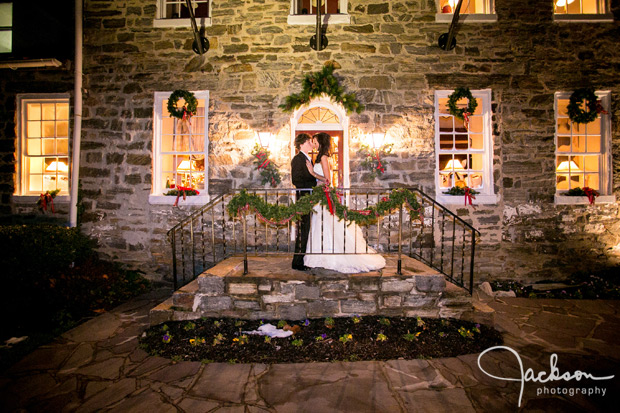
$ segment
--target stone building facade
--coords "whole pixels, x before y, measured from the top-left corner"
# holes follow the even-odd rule
[[[366,109],[360,113],[346,114],[344,154],[349,186],[414,186],[433,196],[443,193],[437,187],[437,100],[458,86],[483,94],[488,105],[488,194],[473,206],[464,206],[462,198],[447,199],[448,206],[482,233],[476,255],[476,279],[509,278],[528,281],[561,277],[577,270],[617,264],[620,256],[620,213],[617,198],[620,188],[620,172],[616,160],[620,154],[620,48],[620,6],[617,0],[605,2],[608,18],[597,21],[562,21],[555,16],[552,0],[495,0],[492,19],[459,23],[456,48],[448,52],[437,47],[438,36],[448,31],[449,20],[438,18],[438,4],[429,0],[403,1],[345,0],[347,21],[327,23],[328,47],[318,53],[308,46],[315,26],[291,22],[291,0],[212,0],[210,22],[202,29],[211,46],[202,58],[192,51],[193,34],[190,27],[160,27],[156,22],[160,10],[157,0],[84,0],[84,94],[80,178],[84,207],[82,230],[98,239],[102,253],[144,269],[155,279],[168,276],[170,257],[165,232],[195,209],[196,205],[161,203],[154,188],[156,92],[169,93],[178,89],[208,92],[207,194],[211,197],[229,188],[261,186],[251,154],[257,131],[268,130],[275,135],[269,151],[284,176],[280,187],[290,187],[291,142],[296,115],[277,108],[289,94],[299,92],[304,75],[321,70],[325,61],[335,61],[341,67],[334,73],[346,91],[355,93]],[[592,206],[584,198],[569,206],[558,201],[556,186],[556,94],[586,87],[603,93],[608,114],[600,117],[609,128],[603,154],[611,159],[600,173],[609,178],[604,195]],[[32,206],[16,196],[17,178],[13,158],[16,154],[15,93],[72,92],[70,69],[29,72],[36,80],[28,85],[26,71],[3,72],[2,166],[1,207],[4,214],[26,213]],[[373,182],[366,182],[358,153],[368,133],[379,129],[386,132],[386,140],[394,145],[386,173]],[[22,89],[11,88],[23,78]]]

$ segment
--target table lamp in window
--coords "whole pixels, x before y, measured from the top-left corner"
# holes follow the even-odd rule
[[[462,163],[457,159],[450,159],[443,170],[446,173],[442,176],[449,181],[448,186],[450,186],[450,182],[452,182],[452,175],[456,176],[456,181],[453,186],[460,187],[464,187],[468,185],[463,178],[462,174],[456,171],[464,171],[465,169]]]
[[[192,166],[189,160],[184,160],[178,165],[177,170],[177,174],[183,174],[182,185],[184,186],[191,187],[191,177],[190,179],[191,174]]]
[[[580,186],[581,180],[581,173],[584,172],[573,160],[567,160],[559,163],[555,171],[559,173],[558,179],[558,189],[569,189],[568,184],[568,180],[572,181],[576,181],[576,186]]]

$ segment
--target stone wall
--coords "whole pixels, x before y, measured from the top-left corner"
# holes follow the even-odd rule
[[[612,1],[615,23],[553,23],[552,1],[496,0],[497,23],[466,23],[459,26],[456,49],[447,53],[436,46],[439,35],[447,31],[448,24],[435,22],[436,5],[429,1],[399,1],[349,0],[350,24],[328,25],[329,46],[318,54],[307,45],[315,26],[287,25],[290,0],[213,1],[213,24],[204,31],[212,46],[202,59],[191,51],[192,34],[189,28],[154,28],[155,0],[85,0],[84,87],[85,87],[81,178],[86,209],[84,230],[100,239],[101,251],[147,270],[154,279],[168,274],[169,250],[164,233],[190,212],[190,207],[150,206],[154,92],[179,89],[209,90],[209,193],[215,194],[229,187],[259,186],[249,151],[254,142],[253,131],[274,127],[277,139],[270,149],[283,173],[283,187],[289,187],[290,116],[277,108],[287,95],[300,91],[303,75],[320,70],[326,60],[336,60],[342,67],[335,73],[346,90],[355,92],[367,110],[350,116],[351,186],[417,186],[430,194],[434,194],[434,91],[463,87],[492,90],[493,128],[493,175],[498,204],[472,207],[451,207],[483,233],[477,256],[477,278],[515,278],[525,280],[557,278],[575,270],[618,262],[619,204],[589,206],[555,206],[554,201],[554,93],[586,86],[613,92],[611,111],[614,159],[620,152],[620,113],[618,76],[620,57],[618,48],[620,9],[617,1]],[[387,129],[395,145],[388,172],[373,184],[362,181],[357,155],[360,135],[377,127]],[[620,181],[617,162],[614,166],[614,191],[618,195]]]

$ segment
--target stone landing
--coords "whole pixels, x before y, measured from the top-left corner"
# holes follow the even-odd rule
[[[227,259],[206,271],[195,280],[176,291],[171,297],[150,311],[150,325],[172,320],[186,320],[204,317],[230,317],[246,319],[275,319],[296,320],[329,316],[374,315],[420,317],[449,317],[460,318],[472,313],[472,300],[467,291],[446,281],[443,275],[414,259],[403,256],[402,275],[396,275],[397,257],[386,256],[387,266],[380,271],[355,274],[346,274],[320,269],[303,272],[290,269],[292,256],[249,257],[249,274],[243,276],[243,257],[235,257]]]

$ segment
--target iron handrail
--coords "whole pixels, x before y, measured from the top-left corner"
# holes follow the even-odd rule
[[[265,224],[259,224],[256,215],[250,212],[246,218],[239,221],[230,218],[226,210],[227,201],[244,189],[234,189],[215,197],[212,201],[196,210],[168,231],[167,237],[172,247],[172,272],[175,290],[181,274],[181,283],[189,282],[209,267],[231,256],[244,256],[244,274],[248,273],[248,255],[261,256],[268,255],[291,254],[292,226],[291,222],[277,229]],[[376,233],[376,244],[380,253],[387,255],[398,254],[397,273],[401,274],[402,254],[417,259],[443,274],[452,282],[469,290],[470,295],[473,291],[475,246],[479,231],[451,211],[417,188],[406,188],[415,193],[423,210],[423,223],[419,226],[414,224],[402,206],[396,211],[379,219],[373,232],[370,225],[365,231],[371,243],[371,232]],[[372,204],[371,197],[378,202],[381,195],[398,188],[344,188],[339,190],[344,194],[344,204],[365,202],[366,206]],[[297,189],[293,188],[277,189],[253,188],[244,190],[276,202],[292,202]],[[408,232],[402,229],[408,223]],[[312,251],[308,254],[324,254]],[[450,227],[446,235],[446,226]],[[248,221],[252,228],[248,229]]]

